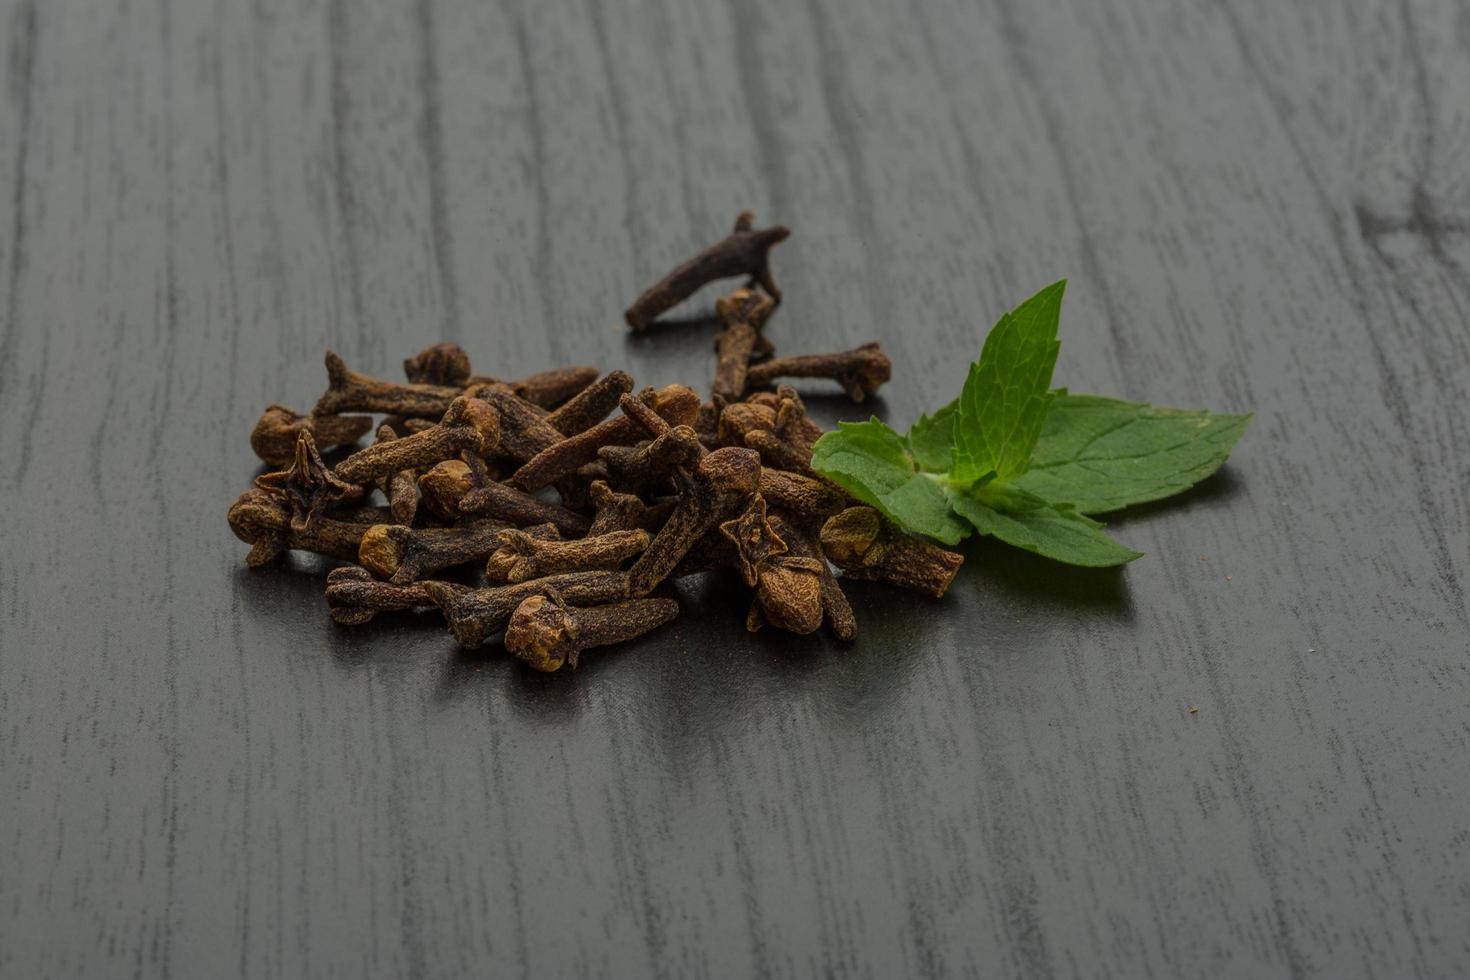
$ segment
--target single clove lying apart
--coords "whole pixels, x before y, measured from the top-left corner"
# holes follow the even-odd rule
[[[777,304],[782,296],[770,272],[769,250],[789,237],[790,231],[784,225],[755,231],[753,214],[746,210],[737,217],[732,233],[678,266],[638,297],[625,313],[625,321],[634,331],[643,331],[656,318],[710,282],[733,277],[749,277],[759,284]]]
[[[815,354],[773,358],[750,366],[746,378],[750,385],[768,384],[778,378],[825,378],[837,381],[853,402],[862,403],[891,378],[891,362],[878,343],[869,343],[850,351],[828,354]]]
[[[705,398],[683,384],[637,390],[629,373],[585,367],[556,368],[511,381],[474,373],[468,353],[455,343],[433,344],[402,362],[406,382],[389,381],[353,371],[334,352],[326,352],[328,387],[308,416],[276,404],[265,410],[250,436],[253,451],[277,470],[264,474],[228,508],[230,530],[250,546],[246,563],[263,566],[289,550],[311,551],[347,565],[329,571],[325,592],[330,617],[342,626],[365,624],[382,613],[437,608],[458,644],[473,649],[502,632],[504,649],[538,671],[576,668],[583,650],[635,638],[677,616],[679,604],[662,594],[687,576],[716,572],[751,592],[745,627],[811,634],[825,626],[837,640],[853,641],[857,623],[833,564],[849,579],[880,580],[941,596],[963,557],[902,531],[812,469],[812,450],[822,433],[795,389],[780,378],[828,378],[860,402],[889,380],[892,365],[875,343],[839,353],[778,357],[766,326],[782,298],[770,271],[770,249],[789,235],[784,227],[757,230],[745,212],[731,234],[680,266],[631,305],[625,318],[638,331],[708,282],[737,276],[749,279],[716,301],[720,321],[711,390]],[[322,458],[321,449],[353,445],[376,430],[373,444]]]

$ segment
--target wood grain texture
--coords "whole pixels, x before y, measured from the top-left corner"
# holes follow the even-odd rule
[[[1470,448],[1470,12],[1453,2],[1384,0],[1353,4],[832,0],[602,4],[389,0],[217,3],[0,0],[0,493],[0,976],[601,976],[1452,977],[1470,973],[1470,612],[1467,608]],[[1081,391],[1259,414],[1227,470],[1183,500],[1116,521],[1117,537],[1149,555],[1117,575],[1071,571],[981,543],[942,604],[857,584],[858,645],[742,633],[743,603],[722,580],[686,588],[684,617],[649,641],[591,657],[575,676],[532,677],[495,651],[467,656],[427,616],[338,629],[326,619],[319,564],[250,572],[223,512],[256,473],[245,437],[266,403],[308,407],[323,387],[322,347],[383,375],[427,342],[460,340],[481,369],[511,376],[566,362],[625,367],[643,384],[709,377],[711,326],[625,335],[620,310],[663,269],[724,231],[742,206],[797,231],[775,256],[787,299],[768,333],[789,354],[882,339],[897,367],[874,411],[903,425],[957,386],[986,326],[1040,284],[1070,276],[1058,381]],[[852,407],[813,397],[829,422]]]

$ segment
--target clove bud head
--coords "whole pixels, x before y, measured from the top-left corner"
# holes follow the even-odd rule
[[[518,658],[536,670],[543,672],[554,672],[569,663],[575,668],[579,652],[577,624],[564,605],[545,595],[536,595],[526,599],[516,608],[505,631],[504,642],[507,649],[513,650]]]
[[[772,625],[799,635],[806,635],[816,631],[822,624],[824,611],[821,587],[822,563],[817,559],[797,557],[770,558],[761,567],[756,593],[756,600],[761,614]],[[747,619],[748,628],[757,623],[755,619]]]
[[[359,547],[359,560],[363,566],[382,578],[391,578],[404,560],[406,547],[412,531],[407,526],[392,524],[378,524],[371,527],[365,532]]]

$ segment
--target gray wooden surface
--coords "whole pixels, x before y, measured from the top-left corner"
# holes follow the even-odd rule
[[[1470,11],[1463,3],[1085,2],[542,3],[0,0],[0,667],[0,973],[7,977],[745,976],[1448,977],[1470,973],[1470,620],[1465,597],[1470,469]],[[323,388],[322,347],[381,375],[428,341],[460,340],[481,370],[512,375],[568,362],[627,367],[643,384],[708,378],[709,327],[626,337],[619,312],[660,271],[724,230],[742,206],[796,229],[775,260],[789,299],[767,332],[791,354],[882,339],[897,369],[875,411],[901,425],[954,390],[993,317],[1049,280],[1070,276],[1057,381],[1074,389],[1259,415],[1226,471],[1183,501],[1116,522],[1117,537],[1149,554],[1120,574],[1080,573],[979,544],[944,602],[854,586],[862,634],[855,647],[742,632],[744,601],[721,580],[685,590],[684,617],[650,641],[591,657],[577,676],[530,676],[496,651],[466,656],[429,617],[340,630],[326,619],[318,564],[250,572],[223,514],[257,471],[245,439],[260,408],[277,399],[305,409]],[[813,397],[827,421],[852,407]]]

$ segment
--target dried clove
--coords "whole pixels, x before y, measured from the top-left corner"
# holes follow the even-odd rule
[[[471,467],[465,460],[462,453],[461,458],[443,461],[434,465],[419,477],[417,482],[423,506],[439,520],[452,523],[461,517],[460,504],[464,496],[481,485]]]
[[[823,434],[822,428],[807,416],[805,404],[793,387],[785,383],[777,387],[776,422],[773,430],[778,437],[805,455],[809,461],[812,450],[816,442]]]
[[[642,489],[660,480],[664,480],[677,469],[691,467],[706,450],[691,427],[680,425],[652,440],[635,446],[606,446],[599,449],[599,457],[605,465],[609,479],[624,490]]]
[[[337,505],[359,501],[368,493],[368,487],[345,480],[324,464],[310,431],[303,430],[299,433],[294,461],[284,470],[260,475],[256,480],[257,487],[280,495],[290,506],[292,528],[299,532],[308,530],[326,509]]]
[[[719,525],[719,531],[732,545],[737,561],[737,567],[748,586],[756,586],[760,568],[773,558],[785,554],[788,550],[785,542],[776,532],[768,519],[766,502],[763,496],[758,493],[752,495],[745,511],[738,516]]]
[[[627,559],[645,550],[650,540],[648,533],[640,529],[608,532],[602,535],[571,540],[546,540],[512,529],[501,532],[499,555],[507,551],[515,557],[505,565],[505,581],[515,583],[566,572],[616,569]]]
[[[792,558],[813,560],[816,564],[823,618],[836,637],[845,642],[855,640],[857,633],[857,625],[850,605],[839,583],[821,552],[820,547],[800,524],[786,520],[777,514],[772,514],[770,520],[774,529],[786,543]]]
[[[491,480],[466,493],[459,502],[460,513],[495,517],[517,525],[552,523],[564,535],[575,537],[586,534],[590,525],[589,519],[565,507],[550,503],[514,487]]]
[[[767,406],[745,402],[738,402],[731,404],[727,404],[719,414],[717,429],[719,444],[723,446],[747,446],[746,434],[752,431],[775,429],[777,411]]]
[[[402,524],[412,524],[420,501],[420,493],[417,483],[417,474],[414,469],[409,468],[395,471],[377,479],[377,486],[388,500],[391,514],[395,521]],[[379,427],[377,435],[377,443],[391,442],[399,438],[390,425],[386,424]]]
[[[600,375],[599,369],[589,366],[577,366],[543,371],[507,384],[517,396],[532,404],[544,408],[552,408],[572,398],[593,383]]]
[[[638,297],[625,313],[626,322],[634,331],[642,331],[656,318],[712,281],[743,276],[753,278],[778,304],[781,296],[769,269],[769,250],[788,237],[791,231],[782,225],[754,231],[752,212],[744,211],[737,218],[732,233],[677,267]]]
[[[615,531],[638,529],[650,509],[637,494],[614,492],[604,480],[598,480],[591,483],[589,489],[589,501],[595,509],[595,515],[587,533],[589,537]]]
[[[710,451],[699,460],[691,477],[686,480],[674,511],[640,558],[629,570],[630,595],[644,596],[667,576],[705,532],[743,510],[749,499],[759,488],[761,471],[758,455],[751,450],[731,447]]]
[[[250,435],[250,445],[259,458],[271,466],[286,467],[294,460],[299,433],[303,431],[310,432],[317,446],[324,448],[353,444],[372,429],[372,419],[368,416],[323,415],[319,416],[303,415],[286,406],[275,404],[266,408]]]
[[[327,575],[326,597],[331,618],[340,625],[361,625],[371,620],[378,612],[401,611],[424,608],[438,608],[422,583],[400,586],[378,581],[364,568],[352,566],[335,568]],[[438,583],[447,589],[469,591],[468,587],[450,583]]]
[[[558,590],[549,590],[544,594],[529,596],[518,605],[506,627],[504,641],[507,650],[537,671],[551,672],[566,666],[576,669],[582,651],[594,647],[610,645],[635,638],[674,619],[680,610],[676,601],[665,598],[636,599],[608,605],[583,608],[572,606]]]
[[[826,521],[821,530],[821,545],[826,556],[850,578],[886,582],[917,590],[938,598],[944,594],[964,560],[963,556],[901,531],[873,508],[857,506],[846,509]]]
[[[588,429],[605,419],[619,404],[621,397],[632,391],[634,379],[624,371],[615,370],[601,377],[547,416],[546,421],[553,429],[566,436],[575,435]]]
[[[355,561],[362,538],[372,525],[348,520],[320,517],[309,526],[297,527],[286,497],[281,493],[257,487],[245,491],[229,508],[227,519],[232,532],[242,541],[252,546],[245,561],[254,568],[267,563],[289,550],[308,551],[347,561]]]
[[[845,352],[778,358],[764,330],[782,296],[770,273],[769,250],[789,235],[784,227],[756,230],[747,211],[730,234],[680,266],[637,299],[624,315],[637,331],[709,282],[739,275],[750,279],[714,304],[724,330],[715,338],[716,368],[708,403],[682,384],[635,390],[627,372],[580,367],[553,369],[510,382],[472,373],[469,355],[455,343],[437,343],[404,360],[405,384],[354,373],[330,350],[325,355],[329,387],[306,417],[278,404],[265,410],[250,437],[254,451],[278,470],[264,475],[229,508],[230,529],[251,546],[246,562],[257,566],[295,548],[357,564],[330,572],[325,591],[332,620],[347,625],[369,622],[380,612],[438,607],[459,644],[471,649],[503,629],[506,649],[540,671],[577,665],[581,650],[632,638],[674,618],[676,603],[647,596],[667,578],[733,568],[754,594],[745,625],[753,631],[768,624],[805,635],[827,624],[842,641],[856,637],[856,621],[829,560],[852,578],[885,580],[938,595],[944,593],[963,557],[901,531],[812,469],[812,449],[822,432],[791,385],[751,392],[780,378],[830,377],[857,402],[870,397],[891,375],[891,364],[876,343]],[[375,441],[328,468],[319,448],[355,443],[373,428],[371,417],[341,412],[384,413]],[[439,569],[481,563],[489,588],[447,582],[431,578]],[[388,507],[362,505],[373,488],[387,496]]]
[[[565,434],[549,423],[548,417],[538,413],[532,405],[518,396],[507,385],[495,384],[472,388],[476,396],[492,406],[500,416],[500,440],[497,448],[498,452],[520,463],[532,458],[542,451],[562,441]]]
[[[842,510],[847,505],[847,497],[842,491],[827,483],[795,473],[776,469],[763,468],[760,475],[759,488],[772,507],[804,518],[815,519],[825,518]]]
[[[386,477],[401,470],[425,467],[456,456],[466,450],[483,456],[497,446],[500,438],[499,414],[479,398],[460,397],[453,401],[438,426],[403,438],[379,443],[355,453],[337,465],[335,475],[340,479],[355,483],[364,483]]]
[[[597,458],[597,452],[602,446],[627,444],[639,441],[643,429],[635,422],[626,415],[609,419],[547,448],[525,463],[511,478],[510,483],[530,493],[547,486]],[[672,385],[659,389],[647,389],[638,396],[638,400],[671,425],[689,425],[698,412],[699,398],[691,389],[681,385]]]
[[[628,595],[627,574],[620,572],[593,571],[572,573],[516,584],[477,589],[463,592],[435,581],[421,583],[443,613],[457,642],[466,649],[477,649],[488,637],[504,629],[513,612],[524,599],[554,588],[566,601],[590,606],[621,601]]]
[[[745,391],[751,356],[757,345],[762,327],[775,308],[777,300],[748,288],[741,288],[717,301],[715,310],[726,328],[716,337],[715,344],[717,360],[712,387],[712,396],[717,406],[739,400]]]
[[[750,365],[746,377],[750,385],[763,385],[781,377],[802,378],[828,378],[838,382],[853,402],[861,403],[891,378],[891,362],[876,341],[846,352],[781,357]]]
[[[745,624],[750,632],[756,632],[766,623],[802,636],[816,631],[822,624],[824,610],[820,575],[823,564],[819,560],[792,556],[782,556],[767,560],[760,568],[755,596]]]
[[[324,355],[330,385],[313,409],[313,416],[335,415],[345,411],[360,411],[379,412],[402,417],[437,419],[443,416],[452,402],[464,393],[457,387],[423,384],[405,384],[383,381],[348,369],[340,356],[329,350]]]
[[[503,542],[487,557],[484,569],[486,580],[493,584],[503,584],[509,581],[510,570],[520,559],[520,553],[506,546]],[[536,540],[552,541],[561,540],[561,535],[554,524],[545,523],[523,527],[520,533]]]
[[[412,583],[443,569],[457,565],[482,562],[499,546],[498,534],[508,526],[500,521],[482,520],[449,528],[417,528],[388,524],[373,525],[363,534],[357,555],[360,564],[396,585]]]
[[[428,347],[404,361],[404,372],[410,383],[452,387],[463,387],[471,377],[472,371],[469,356],[457,343],[443,342]]]

